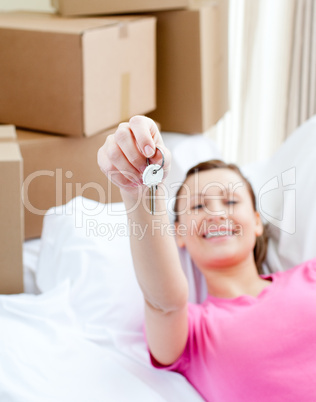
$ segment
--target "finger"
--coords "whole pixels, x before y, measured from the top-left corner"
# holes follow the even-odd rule
[[[114,135],[115,140],[117,144],[124,154],[129,163],[136,169],[141,173],[146,169],[147,163],[146,157],[142,154],[138,147],[134,136],[132,133],[128,123],[121,123],[118,128]]]
[[[136,188],[140,187],[139,184],[135,183],[129,179],[127,178],[119,171],[118,171],[113,165],[111,169],[108,173],[107,176],[110,181],[117,186],[121,188],[127,189],[130,188]]]
[[[142,179],[141,181],[140,173],[135,167],[131,165],[122,151],[116,142],[114,134],[113,136],[109,136],[107,141],[106,148],[106,154],[107,158],[111,165],[129,180],[137,184],[142,184]]]
[[[156,152],[153,157],[149,158],[149,163],[152,164],[156,164],[163,165],[164,170],[168,170],[170,165],[171,160],[171,156],[170,152],[163,144],[159,144],[156,148]]]
[[[153,120],[147,117],[143,116],[134,116],[129,120],[129,125],[134,135],[137,144],[142,153],[148,158],[152,157],[155,153],[156,145],[162,141],[160,133],[157,126]]]
[[[107,148],[106,143],[98,150],[97,158],[99,166],[101,170],[107,177],[111,182],[120,187],[126,188],[127,187],[139,187],[139,184],[132,181],[119,172],[115,166],[110,161],[107,156]]]
[[[146,138],[148,139],[148,130],[154,142],[155,146],[159,146],[164,155],[164,167],[163,165],[164,173],[165,178],[170,169],[171,161],[171,154],[169,150],[165,146],[162,139],[161,135],[155,122],[151,119],[147,117],[143,116],[134,116],[130,121],[130,126],[132,130],[137,142],[137,146],[141,148],[143,144],[139,138],[143,139]],[[148,159],[150,163],[158,164],[162,165],[162,156],[160,152],[156,149],[154,154]]]
[[[110,170],[112,166],[112,164],[108,161],[106,153],[106,141],[99,149],[97,155],[97,160],[100,170],[106,175]]]

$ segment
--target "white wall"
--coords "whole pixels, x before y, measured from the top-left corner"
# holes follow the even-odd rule
[[[53,7],[51,7],[51,1],[49,0],[0,0],[0,11],[19,10],[26,10],[47,11],[54,11]]]

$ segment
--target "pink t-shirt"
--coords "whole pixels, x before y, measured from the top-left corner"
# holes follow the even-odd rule
[[[189,337],[184,352],[175,363],[165,368],[152,359],[152,363],[155,367],[178,372],[184,375],[207,402],[309,402],[316,401],[316,259],[285,271],[264,277],[273,279],[271,285],[267,287],[256,297],[246,295],[232,299],[223,299],[209,296],[202,305],[189,304]]]

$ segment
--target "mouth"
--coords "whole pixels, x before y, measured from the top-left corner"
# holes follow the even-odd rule
[[[203,237],[206,239],[215,238],[217,237],[232,236],[234,235],[234,232],[230,230],[219,230],[217,231],[212,231],[204,234]]]
[[[231,229],[222,228],[224,229],[212,230],[211,230],[203,234],[203,238],[206,239],[211,239],[215,238],[228,236],[232,236],[236,233],[233,232],[235,231]]]

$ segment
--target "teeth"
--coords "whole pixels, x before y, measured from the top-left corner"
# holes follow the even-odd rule
[[[233,233],[230,231],[215,231],[213,232],[207,233],[205,236],[205,238],[209,238],[223,236],[227,236],[225,235],[231,236]]]

